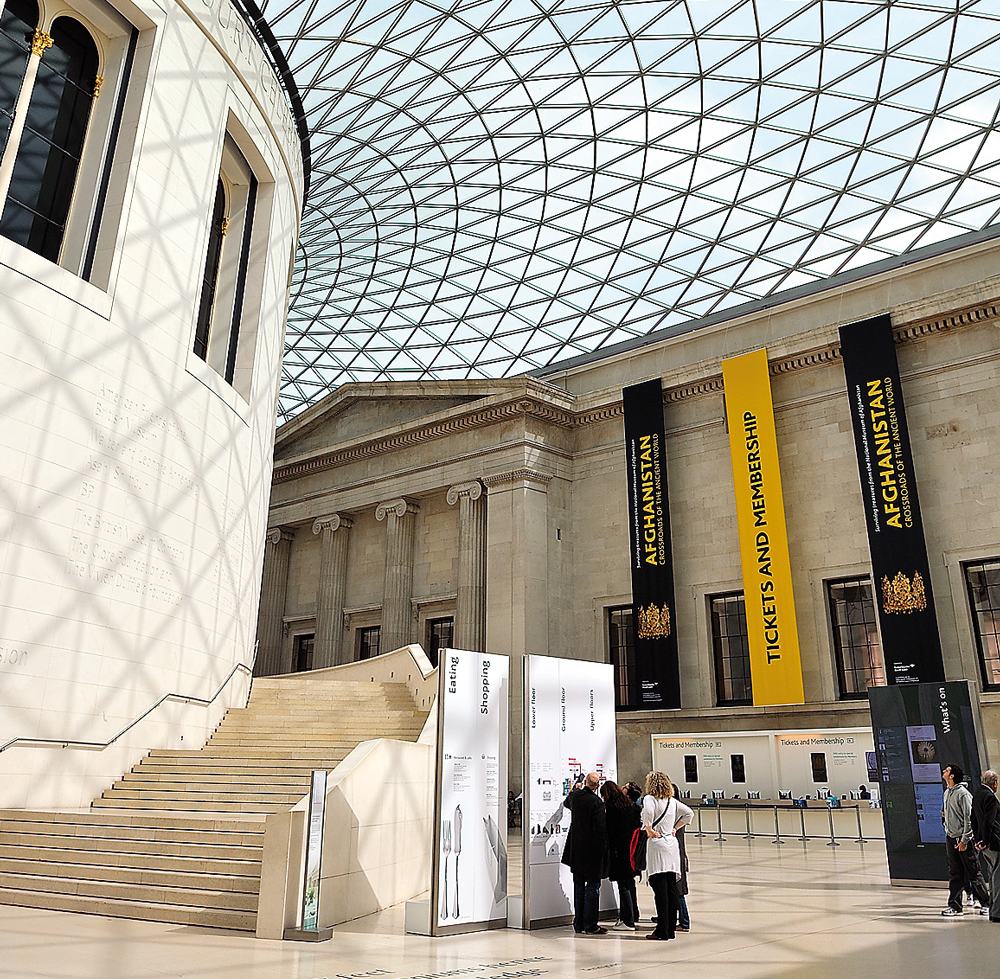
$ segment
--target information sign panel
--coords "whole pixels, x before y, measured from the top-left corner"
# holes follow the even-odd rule
[[[594,770],[602,779],[617,780],[613,670],[612,665],[542,656],[525,657],[524,718],[525,744],[523,818],[524,858],[524,927],[560,921],[573,915],[573,880],[568,867],[560,863],[570,821],[570,814],[562,805],[576,778]],[[608,881],[603,882],[601,909],[614,907],[615,898]]]
[[[434,935],[505,926],[507,915],[507,824],[506,817],[508,730],[509,658],[503,655],[444,649],[439,653],[438,784],[435,824],[434,879],[432,914]]]

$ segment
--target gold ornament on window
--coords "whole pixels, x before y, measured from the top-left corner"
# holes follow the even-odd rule
[[[32,54],[40,58],[45,50],[52,46],[53,40],[50,34],[36,29],[32,36],[31,43],[31,48]]]
[[[639,606],[637,637],[641,639],[663,638],[669,636],[671,632],[671,616],[669,607],[665,604],[661,607],[651,605],[647,607]]]
[[[229,218],[225,216],[222,220],[220,224],[220,232],[221,236],[225,237],[227,233],[229,225]]]
[[[912,581],[902,572],[898,572],[890,582],[887,576],[883,576],[881,584],[883,603],[883,611],[888,614],[907,613],[926,610],[927,606],[927,601],[923,579],[919,572],[915,572]]]
[[[99,74],[95,76],[93,91],[93,97],[95,100],[99,97],[103,82],[103,77]]]

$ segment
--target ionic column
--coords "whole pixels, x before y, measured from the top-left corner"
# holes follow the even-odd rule
[[[313,668],[318,669],[342,664],[343,624],[343,611],[346,592],[349,533],[353,522],[350,517],[337,513],[314,520],[312,528],[313,533],[321,536],[320,570],[317,590],[316,627],[314,645]]]
[[[267,676],[289,671],[282,660],[283,622],[287,586],[290,546],[295,534],[287,528],[268,529],[266,536],[261,595],[258,623],[258,649],[254,672],[258,676]]]
[[[457,599],[453,640],[456,648],[477,651],[485,651],[486,539],[486,500],[482,484],[478,480],[453,486],[448,490],[446,499],[449,505],[459,504],[458,565]]]
[[[415,525],[415,514],[419,508],[415,503],[404,498],[378,504],[375,512],[376,520],[386,520],[387,543],[381,629],[381,651],[388,652],[410,643],[411,625],[411,610]]]

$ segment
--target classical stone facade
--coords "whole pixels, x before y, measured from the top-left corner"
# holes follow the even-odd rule
[[[948,677],[983,683],[963,569],[965,562],[1000,557],[1000,492],[995,461],[1000,442],[1000,396],[996,387],[1000,290],[991,244],[982,244],[760,311],[571,365],[542,376],[502,380],[346,385],[278,431],[270,521],[273,530],[293,534],[282,618],[281,669],[290,670],[296,634],[315,634],[317,651],[329,615],[341,661],[353,659],[359,630],[380,623],[393,644],[427,640],[427,622],[453,616],[455,644],[511,654],[514,696],[524,653],[609,660],[609,610],[630,603],[621,388],[656,375],[662,378],[683,708],[672,712],[624,712],[619,715],[620,768],[634,775],[646,770],[652,733],[854,726],[867,721],[866,700],[846,699],[838,673],[828,592],[829,581],[871,574],[837,327],[887,311],[892,315]],[[768,349],[807,703],[768,709],[719,705],[710,605],[712,597],[743,588],[720,359],[762,347]],[[313,532],[314,522],[331,512],[354,520],[339,560],[324,559],[325,539]],[[996,750],[1000,726],[1000,693],[980,691],[988,745]],[[260,638],[277,634],[274,611],[261,619]]]

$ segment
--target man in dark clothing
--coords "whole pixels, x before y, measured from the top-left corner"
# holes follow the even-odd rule
[[[973,796],[971,814],[971,821],[976,850],[981,854],[987,867],[991,901],[989,907],[989,917],[991,922],[1000,922],[1000,803],[996,795],[1000,779],[995,771],[987,770],[981,776],[981,785]]]
[[[576,784],[564,801],[564,805],[571,813],[571,823],[561,859],[571,870],[574,882],[574,931],[578,934],[604,935],[608,929],[598,926],[599,894],[602,880],[609,873],[609,860],[605,805],[597,794],[600,782],[596,773],[589,773],[584,782]]]
[[[974,839],[971,822],[971,810],[972,796],[964,782],[964,772],[959,766],[954,764],[944,768],[942,774],[946,787],[944,792],[942,815],[946,837],[946,850],[949,868],[949,904],[941,913],[946,917],[963,916],[962,896],[967,884],[983,908],[989,905],[989,894],[979,868],[977,852],[972,846]]]

